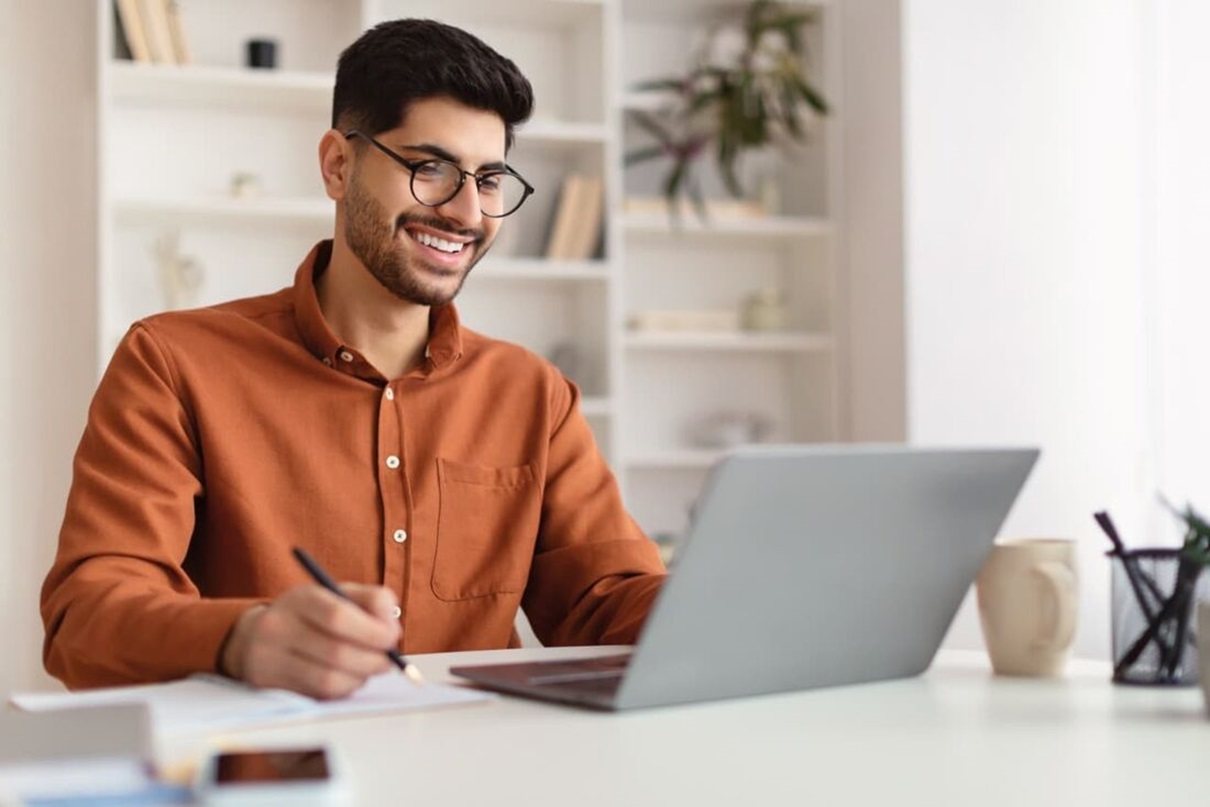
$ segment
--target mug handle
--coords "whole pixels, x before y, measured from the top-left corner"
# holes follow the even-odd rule
[[[1063,650],[1072,642],[1076,626],[1077,603],[1075,599],[1076,595],[1076,580],[1073,571],[1065,564],[1053,561],[1045,561],[1032,566],[1031,571],[1041,577],[1055,603],[1055,616],[1047,633],[1037,642],[1038,646],[1051,650]],[[1065,607],[1069,602],[1072,607]]]

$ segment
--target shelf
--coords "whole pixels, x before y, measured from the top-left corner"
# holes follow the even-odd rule
[[[695,238],[718,236],[731,238],[735,237],[772,238],[787,240],[823,237],[833,232],[833,226],[828,219],[813,217],[777,216],[742,218],[716,218],[704,223],[696,217],[684,217],[674,224],[666,214],[627,214],[622,221],[625,231],[630,234],[663,237],[691,236]]]
[[[781,332],[771,333],[749,332],[629,332],[625,338],[626,347],[633,350],[684,350],[750,352],[822,352],[833,349],[833,341],[830,335],[801,332]]]
[[[117,60],[110,62],[110,94],[113,100],[128,103],[190,107],[199,106],[216,106],[228,108],[251,108],[264,112],[301,111],[330,113],[334,80],[334,74],[201,66],[153,65]]]
[[[608,128],[602,124],[572,122],[547,119],[536,119],[521,125],[516,132],[517,142],[525,142],[543,146],[572,145],[603,145],[609,138]]]
[[[326,198],[277,198],[269,197],[239,198],[216,196],[212,197],[154,197],[121,199],[114,203],[115,216],[121,221],[135,223],[188,219],[213,223],[237,223],[244,220],[291,222],[303,224],[331,224],[334,218],[334,203]]]
[[[621,0],[622,12],[625,19],[643,22],[682,22],[686,20],[700,20],[715,17],[721,12],[742,13],[747,3],[741,0],[643,0]],[[781,0],[785,5],[800,6],[806,8],[823,8],[831,5],[835,0]]]
[[[683,470],[707,470],[719,460],[724,452],[720,450],[710,449],[668,449],[634,454],[625,460],[625,464],[629,469],[644,470],[676,469]]]
[[[559,261],[540,258],[520,258],[498,257],[489,255],[473,272],[476,279],[556,281],[567,282],[603,282],[609,279],[610,274],[608,265],[601,261]]]
[[[614,0],[490,0],[459,0],[455,2],[386,0],[379,0],[386,16],[426,16],[439,17],[455,25],[466,26],[470,24],[530,29],[543,27],[550,28],[573,28],[598,21],[605,6]]]
[[[672,106],[678,101],[678,94],[667,90],[629,90],[622,96],[621,109],[625,111],[659,112]]]
[[[202,66],[153,65],[118,60],[110,63],[111,75],[110,95],[114,101],[152,106],[213,107],[256,110],[262,112],[321,112],[326,116],[331,109],[334,78],[333,74]],[[610,138],[605,124],[576,122],[539,118],[526,123],[517,129],[517,140],[544,146],[604,144]]]

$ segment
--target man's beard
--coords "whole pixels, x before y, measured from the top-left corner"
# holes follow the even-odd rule
[[[450,302],[457,295],[470,271],[486,253],[490,245],[485,243],[483,230],[460,228],[436,215],[404,214],[397,219],[394,232],[385,223],[385,210],[354,178],[345,201],[345,237],[350,249],[382,286],[400,299],[422,306],[439,306]],[[411,264],[420,260],[417,256],[406,256],[398,241],[398,237],[407,238],[418,252],[424,248],[408,234],[399,232],[412,224],[421,224],[439,230],[475,239],[463,248],[475,248],[476,254],[463,271],[452,291],[425,283],[422,276]]]

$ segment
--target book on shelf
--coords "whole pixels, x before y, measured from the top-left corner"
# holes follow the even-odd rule
[[[193,63],[192,54],[185,32],[182,19],[179,0],[165,0],[167,9],[167,18],[171,43],[173,48],[176,63],[180,65],[189,65]]]
[[[601,235],[604,203],[603,196],[603,182],[601,176],[590,176],[585,178],[581,188],[581,200],[577,212],[576,224],[568,258],[575,260],[588,260],[596,254]]]
[[[688,310],[644,310],[633,313],[628,319],[627,324],[631,331],[647,333],[740,333],[741,320],[739,311],[733,308],[720,309]]]
[[[125,44],[132,60],[138,63],[148,63],[152,61],[140,8],[140,0],[115,0],[115,7],[120,30],[118,39]],[[119,54],[123,48],[118,47]]]
[[[547,242],[546,259],[557,260],[569,258],[576,223],[577,209],[580,203],[584,181],[584,177],[576,173],[570,173],[564,178],[556,204]]]
[[[177,64],[169,22],[167,0],[139,0],[139,6],[152,62],[158,64]]]
[[[546,258],[553,260],[587,260],[596,253],[601,236],[603,208],[603,184],[600,176],[587,176],[572,172],[565,177],[557,203],[547,244]]]

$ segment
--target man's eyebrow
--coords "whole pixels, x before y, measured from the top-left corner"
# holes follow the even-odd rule
[[[405,145],[398,147],[402,150],[422,152],[457,165],[461,165],[460,159],[455,155],[439,145],[427,143]],[[477,168],[477,172],[494,171],[503,171],[508,167],[504,161],[495,161],[481,165]]]

